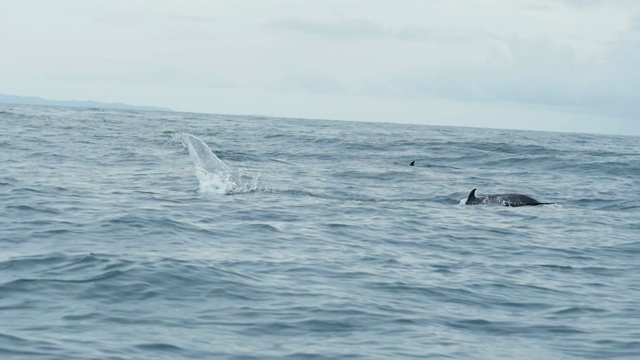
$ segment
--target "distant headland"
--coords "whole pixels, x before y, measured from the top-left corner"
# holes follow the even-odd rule
[[[42,98],[33,96],[20,96],[0,94],[0,104],[32,105],[49,106],[72,107],[94,108],[111,109],[131,110],[150,111],[162,111],[169,112],[173,111],[172,109],[152,106],[143,106],[131,105],[120,103],[109,103],[93,101],[80,101],[72,100],[68,101],[52,100]]]

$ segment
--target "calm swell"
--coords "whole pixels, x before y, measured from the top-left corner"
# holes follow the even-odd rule
[[[639,216],[640,138],[632,137],[234,116],[0,105],[0,357],[4,359],[384,359],[396,358],[531,359],[640,358]],[[519,192],[555,205],[516,208],[460,205],[474,187],[482,194]]]

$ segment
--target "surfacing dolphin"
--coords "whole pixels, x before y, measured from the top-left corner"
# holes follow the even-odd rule
[[[520,194],[496,194],[481,196],[476,196],[476,189],[473,189],[470,193],[464,205],[494,204],[496,204],[510,207],[529,206],[548,205],[554,203],[546,203],[540,202],[528,196]]]
[[[429,164],[423,164],[419,166],[416,165],[416,160],[414,160],[410,162],[409,166],[419,167],[426,168],[441,168],[458,169],[460,169],[452,166],[437,165]]]

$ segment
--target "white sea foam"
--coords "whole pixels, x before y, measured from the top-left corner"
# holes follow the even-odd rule
[[[232,169],[216,156],[213,152],[202,140],[195,136],[187,133],[179,133],[178,138],[188,150],[194,167],[195,174],[199,182],[199,191],[203,194],[225,194],[244,193],[256,190],[258,185],[258,175],[246,175],[241,169]]]

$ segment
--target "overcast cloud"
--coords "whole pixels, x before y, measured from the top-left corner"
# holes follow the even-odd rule
[[[417,1],[413,0],[296,0],[172,1],[0,0],[0,93],[38,96],[60,100],[92,100],[168,107],[182,111],[472,126],[633,134],[640,135],[640,72],[637,64],[640,57],[640,1],[611,0],[518,1],[488,0]]]

